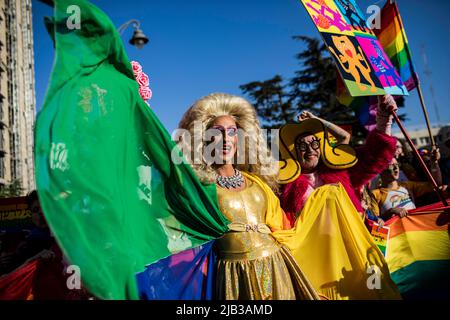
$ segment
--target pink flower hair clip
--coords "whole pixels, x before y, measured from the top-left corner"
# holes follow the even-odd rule
[[[135,78],[139,85],[139,93],[146,104],[150,106],[147,100],[151,99],[152,95],[152,91],[149,87],[149,76],[142,71],[142,66],[136,61],[131,61],[131,63]]]

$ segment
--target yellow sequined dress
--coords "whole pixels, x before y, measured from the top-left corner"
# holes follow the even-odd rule
[[[256,300],[275,299],[289,300],[294,299],[319,299],[315,291],[298,266],[295,260],[287,248],[276,241],[271,235],[271,231],[265,223],[265,217],[267,209],[267,200],[264,192],[260,186],[246,178],[246,187],[239,191],[232,191],[218,187],[218,193],[219,205],[222,212],[230,221],[230,231],[216,241],[216,250],[218,259],[216,289],[218,299],[237,300],[258,299]]]

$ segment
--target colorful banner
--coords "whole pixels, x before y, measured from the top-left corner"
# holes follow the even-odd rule
[[[354,0],[301,0],[322,36],[338,68],[346,87],[351,96],[369,96],[389,94],[396,95],[408,95],[408,91],[375,35],[367,25],[365,17]]]
[[[390,228],[388,227],[380,227],[379,224],[375,223],[372,225],[371,234],[373,239],[376,244],[382,253],[386,258],[387,255],[387,249],[389,240]]]
[[[0,199],[0,232],[9,232],[23,229],[24,228],[32,228],[33,226],[31,216],[31,212],[28,206],[27,201],[27,197],[17,197],[13,198],[4,198]]]

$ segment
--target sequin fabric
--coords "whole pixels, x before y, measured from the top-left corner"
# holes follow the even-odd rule
[[[301,271],[288,249],[277,242],[270,234],[258,231],[264,223],[267,209],[267,201],[264,191],[256,184],[246,179],[246,187],[239,191],[234,191],[218,188],[219,205],[222,212],[230,222],[243,225],[242,231],[230,231],[216,241],[216,251],[218,257],[216,287],[217,297],[221,299],[234,300],[247,300],[251,299],[264,300],[274,299],[281,300],[306,299],[311,300],[319,298],[309,282]]]

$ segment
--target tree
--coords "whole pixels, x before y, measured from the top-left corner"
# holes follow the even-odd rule
[[[240,86],[240,89],[246,94],[251,96],[258,115],[263,119],[262,128],[273,128],[278,127],[292,120],[295,115],[295,111],[291,103],[289,95],[285,91],[285,85],[283,85],[283,78],[279,74],[268,80],[251,82]]]
[[[0,198],[18,197],[22,195],[24,190],[22,187],[21,181],[19,179],[15,179],[17,180],[13,180],[10,184],[0,186]]]
[[[294,107],[298,110],[306,109],[330,121],[339,122],[351,122],[355,120],[353,111],[349,108],[344,107],[338,103],[336,96],[336,84],[337,78],[336,69],[333,61],[328,52],[326,45],[319,39],[302,36],[294,36],[292,39],[302,41],[306,44],[306,49],[296,55],[296,57],[302,69],[295,71],[295,75],[289,82],[291,100],[293,101]]]

